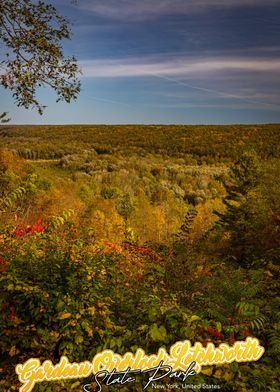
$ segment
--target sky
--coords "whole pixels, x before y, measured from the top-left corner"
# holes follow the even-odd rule
[[[138,124],[193,124],[280,123],[280,0],[74,0],[45,0],[55,6],[59,12],[71,21],[73,37],[63,43],[65,55],[75,55],[82,73],[81,77],[82,89],[76,102],[69,104],[56,102],[56,94],[46,87],[38,92],[39,101],[47,107],[42,117],[34,110],[17,108],[10,92],[0,87],[0,111],[8,111],[14,124]]]

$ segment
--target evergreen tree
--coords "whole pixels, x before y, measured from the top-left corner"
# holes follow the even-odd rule
[[[252,236],[254,221],[254,217],[258,212],[253,209],[251,201],[257,197],[256,189],[260,181],[260,164],[257,156],[254,151],[249,151],[242,154],[241,156],[229,170],[229,179],[223,182],[228,195],[222,200],[226,208],[224,213],[215,212],[220,219],[218,224],[223,227],[229,237],[230,255],[237,259],[241,264],[245,264],[254,247],[254,236]]]

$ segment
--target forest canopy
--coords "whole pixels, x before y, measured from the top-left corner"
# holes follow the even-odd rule
[[[209,384],[226,391],[240,392],[279,391],[280,372],[276,365],[280,350],[279,276],[280,246],[280,196],[279,125],[189,126],[184,125],[62,126],[14,126],[3,124],[0,129],[0,325],[2,332],[0,350],[2,377],[0,387],[7,392],[19,386],[14,366],[31,358],[50,360],[55,364],[65,354],[72,363],[90,359],[103,350],[110,349],[121,355],[141,348],[151,355],[164,346],[168,350],[177,341],[199,342],[205,347],[210,342],[217,346],[222,343],[231,344],[255,336],[266,351],[258,362],[238,363],[206,367],[190,381],[195,385]],[[82,382],[65,381],[39,383],[33,390],[60,392],[67,390],[82,392]],[[133,386],[135,392],[144,390],[139,379]],[[116,390],[126,391],[125,386]],[[86,382],[94,383],[90,377]]]

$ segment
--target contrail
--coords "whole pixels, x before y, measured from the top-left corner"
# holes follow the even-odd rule
[[[103,102],[111,103],[125,106],[129,107],[133,107],[133,106],[127,103],[121,101],[117,101],[113,100],[100,97],[92,96],[87,95],[89,94],[82,94],[88,99],[90,99]]]
[[[197,86],[184,82],[181,81],[176,79],[161,75],[162,74],[151,73],[152,76],[175,83],[179,85],[181,85],[194,89],[207,92],[216,94],[217,95],[233,98],[246,102],[251,103],[262,105],[271,106],[279,108],[279,105],[271,103],[256,101],[246,97],[216,90]]]
[[[266,102],[258,101],[238,95],[223,91],[196,86],[179,80],[177,79],[166,76],[156,73],[150,73],[151,76],[161,79],[166,80],[173,83],[191,88],[197,90],[202,91],[221,96],[237,99],[244,102],[260,105],[264,105],[270,107],[279,108],[280,105]],[[121,105],[126,107],[135,108],[135,106],[125,102],[99,97],[93,96],[89,96],[87,93],[83,95],[89,99],[97,101],[111,103]],[[141,103],[137,103],[138,106],[141,105]]]

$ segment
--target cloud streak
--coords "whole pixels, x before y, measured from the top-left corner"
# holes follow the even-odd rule
[[[212,95],[221,96],[219,97],[231,98],[248,103],[253,104],[259,105],[263,106],[264,105],[271,108],[278,108],[279,111],[280,104],[276,104],[257,100],[253,99],[253,98],[238,94],[234,94],[230,92],[226,91],[222,91],[198,86],[177,80],[173,78],[166,77],[159,75],[154,75],[160,78],[176,84],[180,85],[196,90],[203,92],[209,93]]]
[[[215,88],[201,85],[201,81],[208,79],[213,81],[222,76],[226,79],[235,75],[240,78],[244,78],[247,75],[254,79],[261,73],[270,79],[273,78],[276,80],[280,73],[280,59],[274,58],[245,58],[235,57],[231,58],[227,57],[203,57],[202,59],[196,58],[177,58],[172,61],[161,58],[129,59],[84,61],[80,64],[85,78],[115,78],[150,77],[161,79],[173,85],[184,86],[191,90],[199,91],[203,94],[232,99],[256,106],[279,111],[280,105],[270,99],[263,99],[250,94],[241,94],[237,92],[233,92],[229,89]],[[199,79],[200,85],[196,85]],[[192,81],[197,81],[194,85]],[[191,80],[190,84],[187,80]]]
[[[158,74],[164,76],[178,76],[207,75],[215,73],[223,73],[235,71],[274,73],[280,73],[280,59],[249,58],[211,57],[207,58],[203,57],[202,59],[184,58],[177,58],[173,60],[165,60],[148,58],[120,59],[88,60],[80,61],[80,66],[82,70],[84,78],[94,77],[95,78],[108,78],[131,77],[146,77]]]
[[[99,0],[79,0],[78,7],[85,10],[104,17],[121,20],[126,18],[139,19],[150,19],[161,15],[180,14],[188,14],[207,11],[213,9],[226,9],[240,7],[263,7],[264,3],[263,0],[198,0],[152,0],[107,0],[103,2]],[[279,5],[279,0],[266,0],[265,6],[275,6]]]

